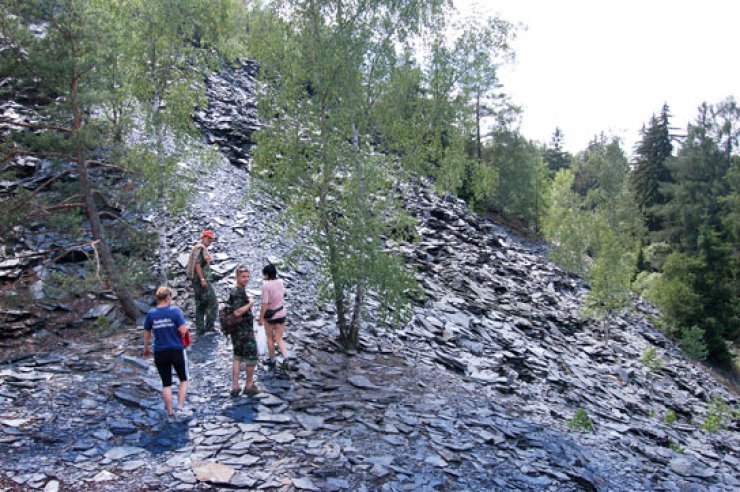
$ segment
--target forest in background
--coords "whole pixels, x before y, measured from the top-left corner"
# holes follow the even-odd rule
[[[13,181],[28,160],[50,162],[54,171],[36,190],[18,189],[3,199],[0,228],[4,237],[21,233],[24,227],[59,230],[85,241],[77,246],[92,249],[128,317],[136,317],[133,297],[147,271],[131,244],[141,244],[142,251],[159,249],[157,275],[162,282],[171,276],[166,260],[168,218],[174,217],[192,189],[192,177],[178,164],[187,159],[212,160],[214,150],[202,145],[190,115],[204,102],[204,72],[246,59],[257,59],[264,84],[258,105],[266,127],[255,135],[254,171],[288,206],[287,213],[312,229],[324,259],[327,298],[335,305],[343,345],[355,348],[369,291],[400,302],[386,308],[390,317],[403,315],[402,300],[415,293],[414,281],[399,257],[385,247],[393,238],[414,236],[393,187],[401,180],[420,175],[431,179],[439,193],[459,196],[480,212],[495,213],[511,223],[521,223],[550,242],[553,261],[586,279],[590,287],[583,312],[609,326],[610,318],[630,306],[633,292],[648,298],[664,313],[654,323],[675,338],[687,356],[727,369],[733,368],[732,345],[740,341],[740,196],[740,157],[737,152],[740,112],[734,98],[700,104],[696,119],[684,128],[674,127],[667,104],[647,121],[631,159],[617,139],[598,133],[586,149],[571,155],[563,150],[564,134],[556,128],[551,143],[532,142],[517,130],[521,111],[508,97],[496,74],[514,55],[511,45],[518,28],[502,18],[459,19],[445,0],[368,1],[310,0],[243,3],[235,0],[118,0],[36,0],[3,2],[0,12],[0,68],[4,101],[19,92],[32,93],[39,120],[4,125],[0,179]],[[159,231],[152,235],[131,228],[136,215],[118,213],[122,210],[157,211]]]

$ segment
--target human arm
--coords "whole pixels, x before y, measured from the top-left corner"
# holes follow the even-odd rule
[[[145,329],[144,334],[144,344],[143,357],[146,358],[150,356],[151,354],[150,344],[151,338],[151,334],[152,336],[151,330],[147,329]]]
[[[234,310],[234,314],[237,316],[243,316],[243,315],[251,310],[254,304],[254,300],[248,297],[247,296],[248,302],[248,303],[239,308]]]
[[[265,285],[263,285],[261,291],[261,297],[260,295],[261,301],[260,310],[258,318],[258,326],[262,326],[264,322],[264,315],[268,308],[269,302],[269,294],[267,289]]]
[[[202,287],[205,288],[208,286],[207,282],[205,279],[200,263],[196,263],[194,269]]]

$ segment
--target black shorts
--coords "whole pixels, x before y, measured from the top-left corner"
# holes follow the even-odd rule
[[[267,319],[265,320],[268,324],[273,325],[280,324],[284,324],[286,321],[287,317],[286,316],[282,316],[284,317],[273,319]]]
[[[154,361],[162,382],[163,387],[167,387],[172,386],[172,368],[174,367],[178,377],[181,382],[188,380],[188,365],[187,356],[184,349],[169,349],[154,352]]]

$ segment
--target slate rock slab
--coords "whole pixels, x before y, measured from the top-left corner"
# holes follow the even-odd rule
[[[209,461],[204,461],[193,459],[192,462],[192,469],[197,481],[227,484],[237,472],[230,466],[215,462]]]
[[[379,389],[379,387],[373,383],[366,377],[362,375],[352,375],[347,378],[347,381],[351,383],[354,386],[363,389],[371,389],[369,390]]]

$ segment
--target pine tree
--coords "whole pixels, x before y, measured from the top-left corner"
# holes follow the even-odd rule
[[[676,245],[678,251],[693,254],[698,251],[698,235],[702,225],[707,225],[718,231],[722,225],[723,206],[720,198],[729,195],[729,186],[725,177],[730,167],[730,161],[712,132],[717,122],[712,117],[710,105],[704,104],[700,107],[696,122],[689,125],[686,138],[679,150],[677,157],[668,163],[672,181],[664,184],[660,191],[666,198],[666,204],[655,208],[662,225],[661,229],[655,232],[654,238]]]
[[[642,137],[636,148],[632,172],[630,177],[631,185],[635,199],[645,219],[649,231],[658,231],[661,227],[660,222],[655,212],[655,207],[662,205],[666,202],[666,196],[660,191],[664,183],[669,183],[671,178],[667,163],[670,158],[673,149],[669,132],[669,111],[668,106],[664,105],[659,117],[653,116],[647,128],[642,130]]]
[[[564,135],[562,131],[559,127],[556,127],[549,145],[545,149],[543,155],[545,162],[546,162],[551,176],[553,176],[561,169],[565,169],[570,167],[571,157],[563,148],[564,140]]]
[[[668,164],[673,180],[661,189],[669,199],[659,209],[662,229],[654,233],[655,237],[670,244],[674,251],[666,260],[661,278],[652,292],[659,306],[679,331],[696,326],[703,331],[709,360],[718,365],[729,366],[730,360],[726,340],[736,340],[740,332],[740,306],[737,281],[739,271],[736,236],[727,219],[732,215],[732,165],[736,159],[735,152],[740,112],[731,99],[717,106],[701,105],[696,121],[689,126],[686,138],[674,159]]]
[[[475,134],[475,156],[478,162],[482,162],[482,119],[487,116],[493,116],[497,111],[497,107],[505,97],[494,92],[501,87],[497,72],[499,65],[512,57],[510,44],[515,34],[514,25],[497,17],[491,17],[482,22],[476,18],[466,19],[462,32],[455,42],[454,56],[458,82],[464,96],[473,107]]]
[[[108,58],[110,51],[104,49],[101,40],[105,40],[106,24],[101,21],[110,15],[108,2],[87,0],[26,0],[3,2],[0,12],[2,19],[2,36],[11,48],[0,51],[2,72],[23,80],[31,80],[40,91],[53,96],[49,105],[39,108],[45,122],[25,125],[10,137],[11,145],[2,147],[3,163],[17,155],[30,155],[62,164],[73,163],[74,171],[64,170],[41,187],[37,192],[56,181],[62,176],[76,176],[74,190],[55,203],[34,211],[32,200],[37,196],[24,197],[12,206],[19,207],[25,217],[43,215],[75,209],[83,211],[88,222],[93,245],[109,284],[117,295],[126,316],[133,321],[138,313],[131,292],[123,281],[114,260],[97,201],[103,194],[90,172],[91,166],[107,166],[92,158],[94,150],[100,146],[101,129],[93,117],[96,106],[105,97],[105,90],[96,75],[97,69],[111,62]],[[30,31],[30,25],[43,26],[43,36]]]

